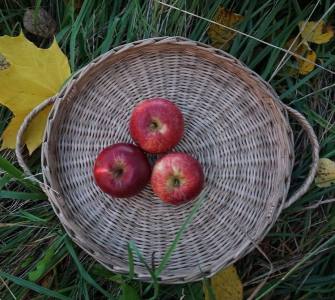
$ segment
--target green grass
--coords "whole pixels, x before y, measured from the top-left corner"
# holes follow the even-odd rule
[[[93,260],[72,243],[65,233],[41,190],[32,182],[27,180],[17,164],[13,151],[2,151],[0,159],[0,299],[7,299],[44,299],[137,299],[203,299],[202,282],[171,286],[143,283],[132,280],[132,274],[122,276],[111,273]],[[335,187],[323,189],[312,186],[307,194],[300,199],[292,206],[284,211],[260,246],[267,258],[256,249],[236,264],[244,285],[245,296],[249,295],[268,276],[268,280],[256,295],[260,299],[334,299],[335,291],[335,206],[330,203],[311,208],[318,200],[334,199]],[[162,6],[154,1],[91,0],[83,2],[79,10],[74,7],[74,1],[62,1],[43,0],[36,2],[37,10],[40,5],[49,11],[58,24],[56,39],[68,57],[73,71],[77,70],[99,55],[120,44],[154,36],[179,35],[209,43],[207,34],[208,22]],[[281,100],[303,113],[315,129],[321,145],[321,157],[335,158],[335,116],[335,88],[322,89],[334,83],[335,76],[317,68],[306,76],[293,76],[288,68],[295,67],[296,62],[290,59],[272,79],[272,75],[284,53],[245,36],[237,35],[228,51],[237,57],[271,83],[280,96]],[[314,8],[312,20],[318,20],[332,5],[332,0],[325,0],[315,7],[317,1],[287,0],[230,1],[226,0],[172,0],[167,2],[187,11],[212,19],[218,7],[223,5],[245,16],[239,30],[279,47],[284,47],[287,41],[298,33],[298,22],[307,19]],[[24,10],[34,2],[25,0],[8,1],[4,0],[0,2],[0,35],[6,34],[13,35],[20,31]],[[294,169],[291,193],[298,188],[307,172],[311,159],[311,152],[299,126],[292,121],[296,139],[297,162]],[[318,56],[318,62],[326,67],[335,69],[335,40],[325,45],[312,45]],[[12,114],[2,107],[0,113],[0,133],[4,130]],[[35,152],[29,162],[32,169],[39,173],[39,151]],[[129,254],[130,262],[133,255],[138,255],[136,245],[130,244]],[[334,9],[324,19],[335,26]],[[44,46],[51,42],[38,40]],[[160,274],[153,272],[153,279]],[[272,269],[267,259],[271,261]]]

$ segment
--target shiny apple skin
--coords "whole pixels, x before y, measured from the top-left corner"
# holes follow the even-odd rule
[[[151,178],[151,185],[154,192],[161,200],[169,204],[178,205],[189,201],[197,197],[200,193],[204,185],[204,176],[202,167],[198,161],[190,155],[183,153],[172,153],[166,155],[156,162],[153,168]]]
[[[100,189],[111,196],[121,198],[134,196],[140,192],[146,185],[149,182],[151,173],[151,168],[146,156],[140,148],[132,144],[122,143],[117,143],[102,150],[97,157],[95,162],[93,171],[95,182]]]
[[[130,133],[133,140],[145,151],[151,153],[161,153],[166,152],[178,144],[184,133],[184,121],[182,113],[176,105],[167,99],[159,98],[152,98],[141,101],[134,109],[130,118]]]

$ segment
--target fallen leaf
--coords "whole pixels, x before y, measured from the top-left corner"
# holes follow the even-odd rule
[[[314,22],[300,22],[299,25],[300,32],[302,37],[303,41],[308,42],[310,42],[318,44],[323,44],[329,42],[332,37],[334,36],[334,32],[331,26],[326,26],[325,22],[321,20],[322,21]]]
[[[16,135],[25,117],[39,104],[44,100],[56,94],[64,82],[70,75],[70,69],[67,57],[63,54],[55,39],[49,49],[42,49],[37,47],[25,38],[22,32],[18,37],[0,36],[0,51],[2,60],[8,63],[6,68],[0,68],[0,103],[8,108],[13,112],[14,116],[5,130],[2,136],[3,140],[2,149],[7,148],[15,149],[16,143]],[[35,119],[30,124],[24,136],[24,140],[31,154],[41,143],[46,122],[50,107],[48,107],[37,115]]]
[[[312,71],[315,67],[315,64],[317,56],[315,52],[316,51],[311,50],[305,43],[301,43],[298,38],[294,43],[294,39],[290,39],[286,44],[286,48],[289,49],[297,55],[293,55],[297,61],[298,65],[298,73],[302,75],[306,75]],[[307,60],[300,58],[301,56],[307,59]]]
[[[211,24],[208,30],[208,34],[211,40],[214,47],[226,49],[230,46],[232,40],[236,34],[234,31],[223,27],[216,24]],[[228,27],[235,28],[238,23],[244,18],[242,15],[236,14],[231,11],[226,10],[224,7],[220,7],[216,13],[214,17],[214,21]]]
[[[220,271],[215,275],[211,279],[211,286],[215,294],[217,300],[243,300],[243,287],[235,267],[231,266],[227,268]],[[205,299],[208,300],[210,299],[209,293],[205,288]]]
[[[323,188],[328,187],[335,183],[335,162],[327,158],[321,158],[319,161],[317,174],[315,179],[315,183],[318,187]]]
[[[297,53],[294,56],[298,63],[298,73],[302,75],[306,75],[312,71],[315,67],[315,63],[317,58],[317,53],[310,48],[309,42],[312,43],[321,44],[329,42],[334,35],[333,27],[327,26],[322,20],[318,22],[306,22],[304,21],[299,23],[299,28],[301,36],[298,38],[289,40],[286,45],[286,48],[291,49],[292,52]],[[306,57],[307,61],[298,56]]]
[[[299,74],[304,75],[306,75],[312,71],[315,67],[315,62],[317,57],[316,53],[312,50],[308,50],[305,55],[303,55],[305,58],[309,60],[309,61],[304,60],[300,58],[298,58],[297,57]]]
[[[27,9],[25,13],[23,18],[23,22],[24,28],[32,34],[46,38],[53,36],[56,31],[56,26],[57,26],[55,21],[47,11],[42,8],[41,8],[37,10],[33,9]]]

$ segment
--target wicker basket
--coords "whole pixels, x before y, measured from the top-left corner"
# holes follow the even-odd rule
[[[185,136],[175,150],[190,153],[200,161],[204,168],[206,185],[202,195],[206,198],[193,220],[184,233],[166,268],[158,279],[165,283],[196,281],[205,276],[210,276],[243,256],[259,243],[276,220],[282,209],[291,204],[307,190],[315,175],[318,157],[318,143],[311,127],[302,115],[281,103],[270,86],[235,58],[220,50],[181,37],[145,39],[118,47],[99,57],[75,74],[59,94],[40,105],[27,117],[18,134],[17,155],[22,168],[30,175],[22,155],[23,150],[22,137],[27,126],[37,113],[50,103],[55,103],[50,113],[42,147],[42,167],[44,182],[41,186],[47,194],[56,214],[72,239],[99,262],[116,273],[128,273],[127,245],[130,240],[134,241],[150,266],[153,255],[156,266],[160,262],[165,252],[194,205],[195,201],[177,207],[164,204],[154,196],[149,185],[139,195],[129,199],[115,199],[101,192],[95,185],[92,178],[92,169],[95,158],[101,149],[116,142],[131,142],[128,130],[129,116],[135,104],[145,98],[160,97],[171,99],[181,108],[185,118]],[[294,161],[293,136],[288,120],[287,111],[301,124],[312,145],[313,160],[310,172],[303,185],[290,199],[286,200]],[[135,256],[135,276],[141,280],[150,280],[149,272]]]

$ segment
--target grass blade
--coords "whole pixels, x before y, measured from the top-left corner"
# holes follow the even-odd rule
[[[114,32],[115,34],[115,31],[120,19],[117,17],[113,17],[111,16],[108,26],[108,28],[106,36],[102,44],[101,45],[100,54],[103,54],[108,51],[112,43]]]
[[[160,274],[164,269],[168,263],[170,259],[173,252],[177,246],[180,239],[182,235],[189,225],[193,219],[196,213],[203,203],[205,199],[205,195],[204,195],[197,201],[191,211],[191,212],[184,222],[176,235],[175,239],[174,240],[167,250],[159,266],[156,271],[156,275],[159,276]]]
[[[89,0],[85,0],[81,8],[78,16],[75,22],[72,27],[70,41],[70,62],[71,70],[75,72],[76,66],[75,62],[76,56],[76,39],[79,32],[81,25],[82,27],[82,22],[85,16],[91,9],[92,4],[94,4],[94,2]]]
[[[112,299],[110,294],[99,285],[89,274],[82,265],[79,260],[72,245],[72,243],[68,237],[66,237],[65,240],[65,244],[68,251],[76,265],[79,272],[83,279],[88,283],[94,287],[99,291],[105,296],[109,299]]]
[[[54,299],[67,300],[71,300],[71,299],[55,291],[48,289],[37,284],[12,275],[4,272],[0,271],[0,277],[4,278],[13,282],[18,285],[34,291],[42,295],[49,296],[47,297],[51,297]]]
[[[153,283],[147,287],[148,288],[144,291],[145,295],[151,288],[153,284],[154,287],[154,294],[152,298],[150,299],[155,299],[158,297],[159,289],[158,279],[155,273],[149,265],[148,265],[140,251],[135,244],[134,241],[130,241],[129,244],[129,248],[133,251],[134,251],[137,256],[140,260],[145,266],[149,273],[153,281]]]
[[[0,156],[0,169],[1,169],[11,176],[16,179],[21,183],[27,188],[31,190],[38,191],[41,189],[34,183],[25,179],[25,174],[11,163],[11,162],[4,158],[5,157]]]
[[[12,178],[10,175],[6,174],[4,175],[0,178],[0,190],[2,190],[6,185],[7,184],[9,183]]]
[[[128,257],[129,273],[129,280],[132,280],[134,276],[134,262],[133,253],[131,248],[129,244],[128,245]]]
[[[4,190],[0,191],[0,199],[6,199],[25,200],[30,200],[34,201],[43,200],[47,200],[47,196],[43,193],[35,193],[23,192],[7,191]]]
[[[335,240],[335,236],[334,236],[330,238],[329,239],[314,250],[309,253],[302,259],[288,272],[279,280],[268,288],[260,295],[255,299],[261,299],[265,296],[281,283],[285,281],[290,275],[299,269],[299,268],[303,263],[319,253]]]

